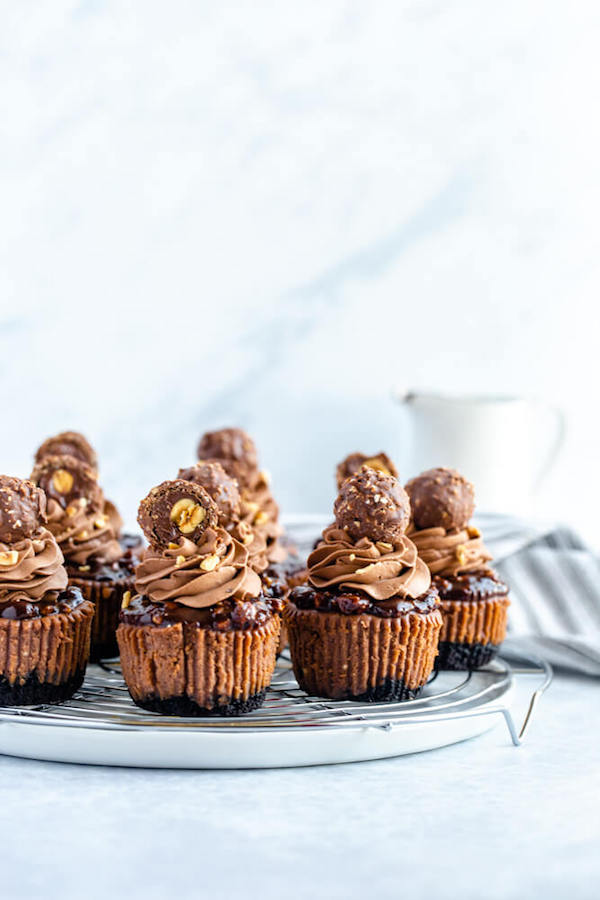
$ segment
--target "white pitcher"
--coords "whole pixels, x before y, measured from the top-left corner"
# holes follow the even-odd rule
[[[565,420],[561,411],[546,404],[520,397],[452,395],[411,392],[402,394],[395,391],[394,397],[406,410],[410,424],[410,443],[408,475],[412,476],[430,467],[445,466],[456,468],[474,483],[479,510],[508,512],[525,515],[532,511],[534,494],[558,457],[565,435]]]

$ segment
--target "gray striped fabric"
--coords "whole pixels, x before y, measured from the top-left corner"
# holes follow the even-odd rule
[[[480,526],[485,539],[495,558],[494,566],[510,587],[509,634],[527,649],[542,654],[553,666],[600,677],[600,559],[569,528],[558,526],[549,531],[532,534],[529,526],[503,517],[502,523],[497,517],[481,517]],[[522,526],[522,537],[517,533]]]
[[[600,559],[568,528],[559,525],[548,531],[509,516],[481,514],[475,520],[495,560],[494,566],[510,588],[509,632],[512,646],[544,656],[553,666],[600,677]],[[323,527],[329,523],[331,517],[306,516],[288,520],[288,529],[303,554],[307,553]]]

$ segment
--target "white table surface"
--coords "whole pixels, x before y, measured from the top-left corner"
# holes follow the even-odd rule
[[[560,676],[543,697],[524,746],[514,749],[502,724],[482,737],[434,752],[377,762],[288,770],[202,772],[138,770],[45,763],[0,757],[0,826],[2,830],[2,897],[72,898],[257,897],[409,897],[468,898],[597,898],[600,872],[600,710],[598,681]],[[533,680],[520,678],[514,709],[520,714]]]

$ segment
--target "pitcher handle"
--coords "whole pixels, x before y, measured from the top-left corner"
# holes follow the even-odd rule
[[[534,486],[534,492],[537,492],[553,467],[558,457],[563,446],[566,435],[567,427],[567,421],[564,412],[558,407],[542,403],[538,405],[540,410],[551,416],[554,421],[554,436],[546,456],[536,478]]]

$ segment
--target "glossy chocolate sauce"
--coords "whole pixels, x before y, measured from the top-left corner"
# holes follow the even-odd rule
[[[201,628],[224,632],[235,630],[248,630],[265,624],[276,614],[281,612],[283,604],[281,599],[263,594],[258,599],[240,600],[224,600],[212,607],[199,609],[186,606],[173,601],[153,601],[145,595],[134,595],[126,609],[121,610],[119,619],[121,623],[132,625],[164,627],[178,623],[194,624]]]
[[[454,576],[435,575],[431,582],[437,587],[441,600],[451,600],[469,602],[485,600],[492,597],[508,595],[509,589],[492,570],[487,569]]]
[[[38,618],[59,613],[69,613],[85,601],[79,588],[72,587],[60,592],[50,590],[40,601],[34,601],[23,599],[13,599],[8,601],[0,602],[0,618],[17,620]]]
[[[112,563],[105,563],[90,559],[86,565],[79,565],[71,563],[67,560],[64,565],[70,578],[108,582],[113,582],[131,578],[134,574],[137,563],[137,559],[133,551],[130,549],[125,552],[121,558]]]
[[[398,597],[383,601],[376,601],[360,591],[332,591],[317,590],[310,586],[300,586],[293,589],[289,595],[289,599],[298,609],[337,612],[347,615],[357,615],[365,613],[384,618],[396,618],[411,612],[426,614],[437,608],[439,599],[437,589],[432,585],[428,591],[416,599]]]

